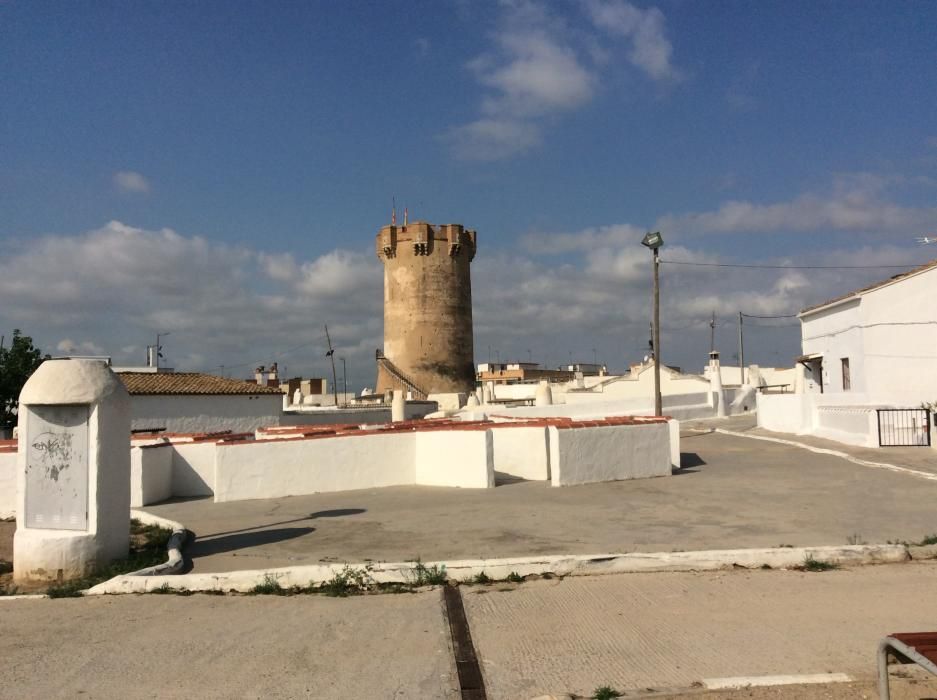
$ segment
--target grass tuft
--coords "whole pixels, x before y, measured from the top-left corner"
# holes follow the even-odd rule
[[[507,581],[514,583],[522,583],[525,579],[517,573],[512,571],[507,577]]]
[[[797,569],[810,572],[820,572],[834,570],[839,568],[839,565],[835,563],[814,559],[813,556],[808,554],[805,558],[804,564]]]
[[[353,568],[346,565],[340,572],[335,573],[331,579],[318,587],[317,591],[332,597],[346,597],[350,595],[357,595],[368,591],[375,583],[366,570]]]
[[[290,593],[289,589],[283,588],[275,576],[271,574],[265,574],[262,582],[257,584],[247,592],[250,595],[287,595]]]
[[[622,693],[608,686],[602,686],[593,690],[593,700],[612,700],[616,698],[624,697]]]
[[[441,585],[446,583],[447,579],[447,575],[445,565],[442,566],[435,564],[431,567],[427,567],[418,559],[416,559],[411,574],[412,579],[411,584],[416,587],[428,585]]]

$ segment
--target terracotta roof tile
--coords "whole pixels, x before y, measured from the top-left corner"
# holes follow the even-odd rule
[[[242,380],[230,379],[202,373],[170,372],[119,372],[118,375],[131,395],[241,395],[282,394],[279,388],[262,386]]]
[[[924,271],[928,269],[937,267],[937,258],[922,265],[891,277],[889,279],[880,281],[817,304],[808,307],[801,310],[800,314],[804,314],[840,301],[855,297],[891,283],[916,273]]]

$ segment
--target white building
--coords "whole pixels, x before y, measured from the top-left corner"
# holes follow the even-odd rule
[[[801,311],[803,357],[798,358],[806,367],[806,391],[829,393],[851,392],[875,400],[902,401],[911,405],[937,401],[937,259],[920,267]]]
[[[792,396],[758,396],[758,425],[773,430],[816,435],[863,446],[878,446],[888,444],[926,444],[929,436],[922,405],[937,403],[937,259],[917,268],[801,311],[802,355],[799,359],[798,393]],[[904,435],[891,438],[898,421],[903,421]]]
[[[163,428],[167,432],[251,432],[261,427],[279,425],[282,414],[283,394],[278,387],[261,386],[242,380],[228,379],[205,373],[162,372],[117,372],[131,396],[132,430]]]

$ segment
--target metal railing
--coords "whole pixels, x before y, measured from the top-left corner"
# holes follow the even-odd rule
[[[931,446],[930,410],[920,408],[918,409],[876,409],[877,414],[879,447],[902,446]]]
[[[381,354],[377,356],[377,363],[381,366],[395,379],[406,387],[412,394],[414,399],[423,400],[427,399],[427,393],[422,390],[390,360]]]

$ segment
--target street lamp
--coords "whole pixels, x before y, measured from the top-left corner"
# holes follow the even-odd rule
[[[660,232],[647,232],[642,241],[642,245],[652,250],[653,256],[653,340],[655,412],[656,417],[662,415],[662,400],[660,388],[660,320],[659,287],[659,250],[664,243]]]

